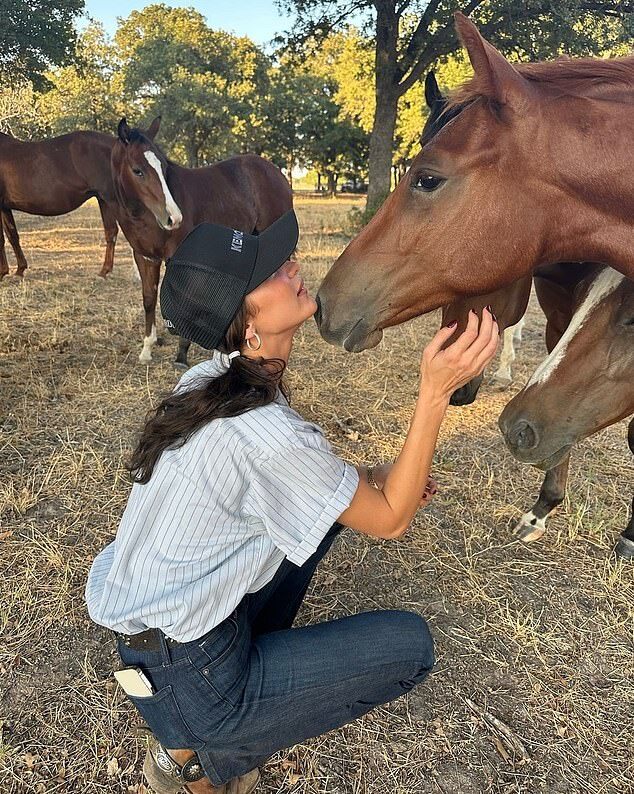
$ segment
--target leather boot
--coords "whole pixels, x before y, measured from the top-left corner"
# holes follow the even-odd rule
[[[229,781],[220,787],[214,786],[204,772],[195,752],[187,749],[167,750],[151,735],[148,740],[148,748],[145,759],[143,769],[146,780],[156,794],[176,794],[176,792],[188,792],[188,794],[251,794],[258,784],[260,776],[257,769]]]

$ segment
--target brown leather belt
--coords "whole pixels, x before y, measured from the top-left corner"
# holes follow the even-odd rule
[[[115,632],[115,636],[126,646],[136,651],[147,652],[160,652],[162,648],[161,639],[162,635],[169,646],[179,645],[178,641],[164,635],[159,629],[152,628],[145,631],[131,635]]]

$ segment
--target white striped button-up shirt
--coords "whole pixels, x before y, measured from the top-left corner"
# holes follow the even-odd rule
[[[284,558],[301,566],[314,552],[330,527],[350,504],[358,484],[358,471],[334,454],[320,427],[301,418],[279,393],[275,402],[235,417],[215,419],[197,431],[181,448],[163,451],[148,484],[134,484],[115,539],[94,560],[87,583],[86,598],[90,617],[97,623],[130,635],[154,626],[181,643],[199,638],[232,613],[245,594],[257,591],[270,581]],[[192,388],[200,378],[217,377],[225,366],[217,352],[211,359],[195,366],[184,375],[177,388]]]

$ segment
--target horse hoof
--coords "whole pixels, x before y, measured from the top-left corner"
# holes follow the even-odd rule
[[[188,370],[189,366],[187,362],[184,362],[176,360],[174,362],[174,367],[179,371],[183,372]]]
[[[621,536],[616,545],[614,550],[616,557],[622,560],[630,560],[634,559],[634,541]]]
[[[539,518],[531,512],[524,515],[515,527],[513,531],[515,536],[524,543],[530,543],[538,540],[546,533],[546,524],[544,518]]]
[[[491,385],[500,388],[505,389],[509,387],[512,383],[512,377],[506,376],[494,375],[490,381]]]
[[[165,340],[164,337],[161,336],[157,336],[156,341],[156,345],[158,346],[162,346],[165,344]]]
[[[152,359],[151,355],[144,355],[142,352],[139,356],[139,362],[144,365],[148,366],[152,364]]]

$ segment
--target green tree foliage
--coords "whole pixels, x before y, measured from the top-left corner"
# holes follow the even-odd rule
[[[44,128],[41,122],[41,117],[37,110],[37,96],[31,83],[25,82],[18,85],[6,85],[0,86],[0,132],[24,139],[39,137],[44,133]]]
[[[113,134],[122,111],[122,104],[118,97],[121,93],[120,76],[116,68],[115,50],[105,35],[102,25],[93,22],[79,36],[76,48],[74,64],[49,72],[46,76],[52,88],[40,95],[38,106],[42,120],[51,134],[61,134],[78,129],[91,129]]]
[[[368,205],[378,205],[388,190],[399,100],[422,78],[427,70],[439,61],[457,52],[459,45],[453,23],[453,12],[459,9],[473,17],[484,35],[505,52],[530,60],[551,57],[563,51],[573,54],[590,54],[618,46],[619,42],[630,39],[633,28],[634,1],[622,0],[616,4],[613,0],[469,0],[465,4],[452,0],[349,0],[340,4],[328,0],[277,0],[283,9],[296,14],[293,31],[286,36],[289,47],[296,49],[311,40],[318,41],[361,17],[365,24],[365,32],[372,36],[374,56],[373,81],[376,99],[372,123],[369,161],[370,183]]]
[[[161,3],[131,13],[116,31],[115,40],[121,64],[123,87],[128,116],[135,123],[159,114],[163,117],[161,132],[163,139],[170,141],[172,153],[194,166],[244,151],[258,139],[257,129],[262,95],[266,93],[268,64],[265,56],[249,39],[210,29],[201,14],[190,8],[171,8]]]
[[[42,88],[46,82],[43,73],[55,65],[62,65],[72,61],[76,38],[73,22],[84,6],[84,0],[0,0],[0,77],[4,83],[20,85],[30,81],[38,88]]]
[[[313,53],[313,57],[305,57],[300,64],[295,59],[283,58],[278,66],[272,69],[270,75],[270,91],[264,105],[266,138],[265,152],[290,175],[294,164],[310,167],[326,178],[329,192],[334,192],[339,176],[357,176],[364,168],[367,157],[367,135],[351,117],[343,117],[336,97],[338,85],[331,69],[332,65],[327,54],[319,58]]]

